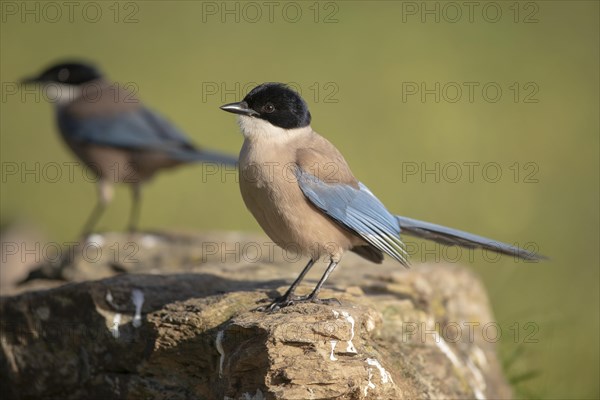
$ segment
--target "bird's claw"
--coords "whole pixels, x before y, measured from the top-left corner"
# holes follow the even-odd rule
[[[292,305],[297,299],[290,296],[280,296],[273,301],[267,306],[262,306],[257,308],[256,311],[267,312],[273,312],[285,307]],[[267,299],[260,301],[269,301]]]
[[[309,295],[305,296],[301,296],[294,300],[297,302],[310,302],[318,304],[327,304],[338,303],[336,304],[340,306],[342,305],[340,301],[336,298],[319,298],[316,296]]]
[[[282,308],[301,303],[331,304],[336,303],[341,306],[341,302],[335,298],[328,298],[324,299],[318,298],[316,295],[310,294],[305,296],[298,296],[294,297],[288,296],[282,296],[277,298],[267,306],[264,306],[257,308],[257,311],[268,312],[276,312]]]

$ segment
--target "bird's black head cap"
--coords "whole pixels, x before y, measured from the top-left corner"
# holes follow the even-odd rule
[[[263,119],[278,127],[286,129],[292,129],[304,127],[310,125],[311,120],[311,116],[306,103],[298,93],[284,84],[280,83],[263,83],[250,91],[243,100],[247,105],[248,109],[255,111],[252,115],[257,118]]]
[[[101,72],[93,65],[88,63],[73,61],[68,61],[55,64],[46,69],[36,77],[25,79],[23,83],[31,83],[35,82],[48,83],[58,83],[74,85],[80,85],[101,78],[102,76]]]

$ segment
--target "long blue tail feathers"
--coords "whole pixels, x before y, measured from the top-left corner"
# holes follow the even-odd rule
[[[537,260],[546,259],[546,257],[534,251],[524,249],[508,244],[474,234],[443,226],[427,222],[400,216],[396,216],[401,229],[401,233],[412,236],[437,242],[446,245],[455,245],[467,248],[479,248],[495,252],[520,258],[526,260]]]

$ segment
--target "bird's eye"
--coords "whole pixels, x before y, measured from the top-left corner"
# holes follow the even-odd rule
[[[273,104],[269,103],[267,103],[263,108],[264,112],[269,113],[271,113],[275,111],[275,108]]]
[[[58,80],[61,82],[65,82],[69,78],[70,72],[67,68],[62,68],[58,73]]]

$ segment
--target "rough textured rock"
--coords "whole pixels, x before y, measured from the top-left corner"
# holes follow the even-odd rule
[[[495,352],[493,321],[483,286],[467,269],[454,265],[419,265],[407,270],[390,261],[378,267],[349,254],[332,276],[321,297],[336,297],[341,304],[297,304],[271,314],[255,311],[261,301],[282,292],[301,268],[304,260],[291,263],[283,253],[277,254],[263,237],[234,234],[189,235],[180,240],[177,235],[124,237],[114,234],[103,236],[102,249],[109,249],[113,239],[121,245],[134,240],[139,249],[135,262],[74,257],[73,262],[59,271],[62,277],[80,281],[47,290],[36,290],[1,298],[0,375],[2,398],[107,399],[322,399],[509,398],[512,394],[502,375]],[[317,264],[298,294],[308,293],[324,267]],[[125,271],[129,272],[95,281],[86,281],[91,277],[109,276]],[[137,318],[135,302],[142,308]]]

